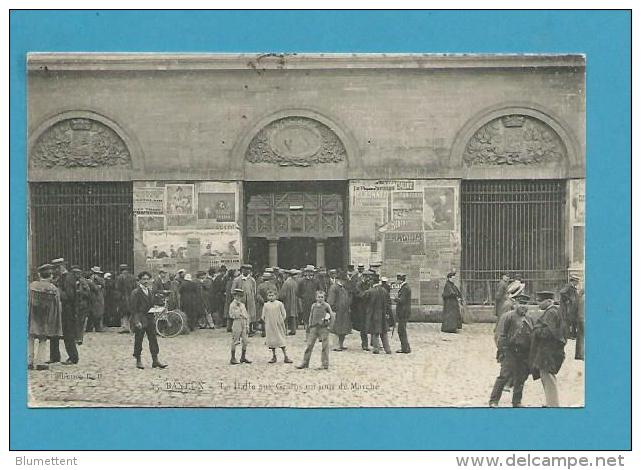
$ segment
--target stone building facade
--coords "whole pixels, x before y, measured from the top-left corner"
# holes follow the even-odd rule
[[[383,274],[408,273],[417,306],[439,305],[444,275],[452,268],[460,269],[464,293],[472,303],[488,303],[502,271],[521,272],[533,289],[559,287],[571,272],[583,273],[585,173],[585,62],[582,56],[314,54],[292,55],[33,54],[28,57],[28,108],[31,264],[35,265],[59,255],[74,263],[114,270],[122,261],[133,264],[135,270],[164,268],[196,270],[218,265],[237,266],[244,260],[259,265],[299,266],[311,263],[329,268],[381,260]]]

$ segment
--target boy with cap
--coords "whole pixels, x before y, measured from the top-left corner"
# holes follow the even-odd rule
[[[565,356],[564,350],[566,342],[566,326],[558,308],[554,303],[554,293],[547,291],[536,292],[539,309],[543,312],[534,325],[533,337],[531,345],[529,361],[533,379],[537,381],[540,377],[545,394],[547,407],[559,407],[558,390],[556,376],[564,362]]]
[[[315,302],[311,306],[308,324],[308,329],[307,346],[305,350],[302,364],[296,367],[300,369],[308,368],[315,343],[318,339],[322,342],[321,362],[322,364],[319,370],[327,370],[329,366],[329,326],[332,315],[332,311],[330,305],[325,300],[325,292],[317,289]]]
[[[249,316],[244,301],[246,297],[246,292],[240,288],[236,288],[232,290],[234,298],[229,307],[229,317],[232,321],[232,333],[231,354],[230,365],[240,364],[236,359],[236,345],[241,344],[242,350],[240,363],[246,363],[250,364],[252,362],[246,358],[246,352],[248,344],[249,322]]]
[[[62,306],[58,289],[52,282],[52,273],[53,265],[45,264],[38,268],[39,279],[30,283],[29,326],[28,359],[28,369],[46,370],[50,367],[45,363],[46,341],[50,338],[59,338],[62,334]],[[35,343],[36,338],[39,342],[34,359]]]
[[[244,293],[242,300],[245,306],[248,315],[249,325],[249,336],[253,336],[257,330],[257,320],[256,303],[257,287],[255,279],[251,275],[253,268],[251,264],[243,264],[240,269],[241,274],[232,281],[232,290],[241,289]]]

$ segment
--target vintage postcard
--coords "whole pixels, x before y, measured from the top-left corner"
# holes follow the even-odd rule
[[[263,408],[453,407],[583,407],[585,402],[584,377],[585,187],[585,56],[570,54],[264,54],[40,53],[27,55],[28,125],[29,298],[28,403],[30,407],[236,407]]]

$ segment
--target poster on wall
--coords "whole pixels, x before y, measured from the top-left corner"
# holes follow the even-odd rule
[[[385,232],[383,242],[383,260],[389,259],[404,260],[410,261],[413,256],[424,254],[424,236],[423,232],[415,231],[417,232]]]
[[[230,230],[195,229],[191,230],[179,230],[151,231],[143,232],[143,241],[146,260],[154,260],[168,258],[178,260],[194,260],[198,266],[213,266],[226,262],[230,266],[238,267],[240,263],[241,253],[240,231],[236,229]]]
[[[384,216],[384,208],[354,208],[350,214],[350,238],[353,243],[372,243],[376,241],[379,229],[383,226]]]
[[[166,184],[166,216],[181,215],[189,215],[194,214],[194,184]],[[174,224],[177,225],[185,225],[183,224]]]
[[[134,187],[133,192],[133,213],[143,215],[161,215],[164,213],[165,205],[165,188],[149,187]]]
[[[219,222],[234,222],[236,219],[236,208],[235,193],[213,192],[199,192],[197,204],[198,206],[198,219]]]
[[[571,202],[572,220],[573,224],[585,224],[585,180],[572,180],[572,198]]]
[[[165,215],[136,215],[137,227],[139,231],[158,231],[165,230]]]
[[[392,194],[392,219],[395,224],[394,230],[399,231],[417,231],[422,230],[423,222],[423,193],[415,191],[394,191]]]
[[[424,190],[424,215],[423,213],[424,228],[426,231],[433,230],[444,230],[453,231],[456,227],[456,212],[455,187],[426,187]]]

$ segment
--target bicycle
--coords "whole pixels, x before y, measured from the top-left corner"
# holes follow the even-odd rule
[[[163,305],[155,306],[150,309],[150,312],[154,314],[156,330],[159,336],[167,338],[172,338],[184,333],[188,332],[188,324],[186,314],[178,309],[173,310],[169,310],[167,306],[168,298],[164,296],[163,301]]]

